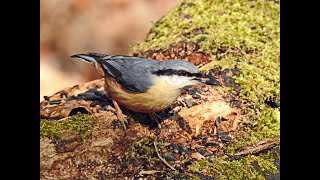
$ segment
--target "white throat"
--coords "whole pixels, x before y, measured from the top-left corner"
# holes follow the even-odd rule
[[[162,76],[163,79],[169,84],[175,87],[181,89],[179,88],[183,88],[189,86],[196,85],[197,83],[196,81],[192,80],[194,78],[190,77],[181,76],[175,75],[171,75],[173,76]]]

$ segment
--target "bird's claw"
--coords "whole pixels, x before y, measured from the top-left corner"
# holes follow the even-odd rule
[[[149,113],[149,115],[150,119],[151,119],[157,123],[159,129],[161,129],[161,126],[158,120],[159,119],[160,119],[162,118],[155,113]]]
[[[117,113],[117,117],[120,122],[121,122],[123,126],[125,131],[127,130],[126,124],[127,126],[128,122],[125,117],[124,117],[122,113]]]

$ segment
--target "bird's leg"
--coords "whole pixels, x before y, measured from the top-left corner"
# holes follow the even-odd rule
[[[154,113],[149,113],[149,117],[154,121],[157,123],[159,129],[161,129],[161,126],[158,120],[158,119],[162,118],[161,117],[157,115],[157,114],[153,112]]]
[[[117,102],[113,100],[111,101],[113,102],[116,112],[116,113],[118,120],[120,120],[123,125],[125,132],[126,130],[126,124],[128,123],[123,114],[122,111],[119,106]]]

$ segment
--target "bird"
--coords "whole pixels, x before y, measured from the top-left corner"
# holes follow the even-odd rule
[[[107,95],[113,102],[118,120],[120,120],[125,130],[126,130],[127,119],[125,119],[120,106],[122,106],[132,111],[142,113],[148,113],[151,119],[157,123],[159,128],[162,128],[158,120],[159,116],[155,113],[161,111],[167,108],[177,100],[183,89],[199,84],[205,84],[204,78],[209,78],[205,74],[201,73],[195,65],[185,60],[169,60],[161,61],[153,59],[121,55],[112,55],[93,53],[87,53],[85,54],[76,54],[69,57],[76,58],[91,64],[96,68],[98,72],[104,79],[105,84],[104,88]],[[219,82],[215,81],[218,86]]]

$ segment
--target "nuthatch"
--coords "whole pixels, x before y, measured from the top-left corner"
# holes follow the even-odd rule
[[[108,96],[112,100],[117,114],[117,118],[122,122],[125,130],[126,130],[125,122],[127,122],[123,115],[118,103],[130,110],[143,113],[149,113],[151,119],[156,121],[159,127],[161,127],[157,119],[157,115],[155,113],[163,110],[167,108],[176,101],[182,90],[186,88],[200,83],[204,83],[203,78],[207,78],[201,73],[200,73],[197,67],[191,63],[183,60],[169,60],[161,61],[137,57],[117,55],[109,55],[93,53],[86,54],[79,54],[71,56],[73,58],[78,58],[95,66],[99,73],[105,80],[105,90]]]

